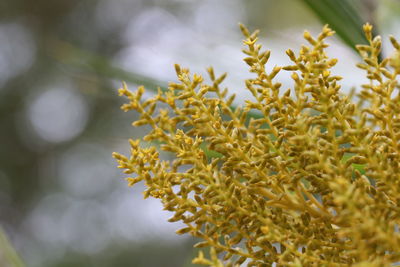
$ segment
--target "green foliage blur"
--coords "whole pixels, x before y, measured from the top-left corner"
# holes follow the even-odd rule
[[[381,23],[376,15],[379,9],[393,17],[399,13],[400,5],[394,1],[340,1],[331,8],[334,1],[292,0],[270,1],[222,1],[218,4],[211,1],[171,0],[58,0],[1,0],[0,5],[0,225],[21,259],[28,266],[126,266],[145,267],[156,266],[192,266],[190,260],[195,253],[192,247],[194,240],[162,238],[159,229],[141,238],[125,237],[121,233],[130,232],[130,222],[145,220],[139,215],[133,216],[142,203],[125,205],[118,219],[110,202],[122,203],[121,193],[140,196],[139,192],[130,192],[123,181],[111,158],[111,151],[117,150],[128,137],[141,135],[140,131],[130,128],[131,114],[125,114],[118,109],[124,99],[119,99],[116,90],[123,80],[134,85],[144,84],[149,90],[167,86],[167,81],[162,74],[165,70],[154,69],[157,75],[147,75],[138,59],[135,70],[125,67],[117,61],[127,54],[127,48],[147,45],[155,40],[163,26],[157,17],[164,16],[180,26],[196,15],[198,28],[206,32],[212,26],[221,27],[218,14],[211,18],[217,21],[203,21],[204,12],[216,9],[223,19],[239,13],[239,18],[232,23],[233,31],[240,20],[250,27],[277,33],[295,26],[301,30],[311,25],[322,26],[321,22],[330,24],[348,46],[363,41],[359,34],[362,25],[366,20],[383,26],[397,25],[387,20]],[[125,214],[135,218],[124,224],[125,229],[116,236],[113,222],[125,219]],[[0,266],[13,266],[5,252],[0,254]],[[148,21],[139,32],[129,35],[130,29],[142,21]],[[188,37],[178,31],[176,43]],[[142,214],[148,214],[159,210],[147,210],[142,207]],[[233,49],[239,51],[239,41]],[[149,50],[157,56],[158,50]],[[230,37],[228,33],[221,39]],[[144,61],[154,60],[144,57]]]

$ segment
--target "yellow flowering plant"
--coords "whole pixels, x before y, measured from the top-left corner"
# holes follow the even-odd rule
[[[400,100],[398,78],[400,71],[400,44],[391,36],[390,40],[395,50],[392,56],[380,60],[381,38],[372,36],[372,25],[365,24],[364,31],[369,44],[356,46],[364,61],[357,66],[365,71],[369,82],[362,85],[357,102],[353,101],[354,90],[348,96],[340,92],[340,77],[332,74],[330,70],[338,61],[327,57],[325,50],[328,46],[325,39],[335,33],[326,25],[315,39],[308,31],[303,34],[309,45],[302,46],[299,52],[286,51],[293,64],[283,67],[275,67],[267,73],[266,66],[271,51],[262,51],[258,39],[258,31],[251,33],[241,24],[241,30],[245,37],[245,60],[255,77],[244,81],[253,98],[240,107],[232,108],[235,95],[229,95],[227,89],[220,89],[226,74],[217,77],[212,68],[208,69],[210,82],[206,83],[203,77],[177,65],[175,67],[179,82],[171,83],[166,91],[159,90],[152,98],[142,100],[143,87],[132,93],[125,85],[118,91],[129,99],[121,108],[125,111],[134,110],[141,115],[133,126],[149,125],[152,130],[142,139],[152,145],[146,148],[140,147],[140,140],[130,140],[131,151],[129,156],[113,153],[121,169],[131,176],[127,180],[130,187],[143,180],[146,186],[144,197],[160,198],[166,210],[173,212],[170,222],[181,221],[186,225],[178,234],[189,234],[202,240],[194,247],[211,249],[208,257],[201,251],[192,263],[210,266],[238,266],[244,264],[248,266],[390,266],[400,260],[400,236],[399,232],[400,212]],[[281,93],[281,84],[274,79],[281,70],[290,72],[295,86]],[[175,158],[171,161],[159,158],[159,149],[170,153]]]

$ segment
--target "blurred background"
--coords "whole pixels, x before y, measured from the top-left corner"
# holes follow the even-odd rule
[[[191,248],[195,240],[186,236],[177,236],[174,232],[182,225],[166,222],[170,216],[156,199],[142,200],[142,184],[129,189],[111,156],[112,151],[128,153],[128,137],[138,138],[144,134],[142,129],[134,129],[129,125],[137,116],[133,113],[124,113],[118,108],[126,100],[117,96],[117,90],[125,80],[133,91],[140,84],[147,86],[149,95],[157,86],[166,87],[169,81],[175,81],[173,64],[178,63],[204,75],[205,69],[212,65],[217,73],[229,72],[225,85],[233,92],[247,97],[242,79],[249,77],[241,52],[243,39],[237,26],[240,21],[251,29],[260,28],[263,46],[273,51],[268,67],[289,64],[284,51],[289,47],[296,51],[303,42],[302,33],[305,28],[316,34],[321,30],[323,23],[329,22],[340,34],[332,39],[328,54],[340,60],[334,72],[344,76],[343,89],[347,90],[362,82],[363,73],[354,67],[359,58],[351,47],[352,42],[363,41],[359,34],[362,22],[369,21],[375,25],[378,33],[385,36],[390,33],[400,39],[400,3],[396,0],[369,1],[336,1],[335,8],[349,2],[352,8],[332,17],[333,8],[324,9],[318,3],[335,1],[291,0],[218,0],[58,0],[0,0],[0,224],[6,237],[0,238],[0,266],[17,266],[21,261],[27,266],[100,266],[169,267],[192,266],[191,260],[196,252]],[[285,88],[291,85],[289,77],[279,74]],[[385,40],[384,53],[390,54],[389,42]]]

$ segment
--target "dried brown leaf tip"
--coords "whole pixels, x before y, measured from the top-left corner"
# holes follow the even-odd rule
[[[220,87],[226,75],[217,76],[211,67],[208,71],[210,82],[206,83],[202,77],[176,65],[178,82],[170,83],[167,92],[160,91],[151,99],[142,99],[143,87],[132,93],[124,86],[119,92],[130,100],[122,107],[125,111],[134,110],[141,115],[134,126],[149,125],[151,130],[142,140],[154,145],[143,149],[139,140],[130,140],[131,153],[128,157],[115,153],[119,166],[133,176],[127,179],[130,186],[143,180],[147,188],[143,196],[159,198],[166,209],[174,213],[169,222],[181,221],[187,225],[177,234],[189,234],[202,240],[195,247],[210,247],[210,254],[201,252],[193,263],[214,266],[390,266],[400,260],[400,236],[399,232],[400,212],[400,101],[398,77],[400,70],[400,46],[394,37],[389,37],[395,51],[391,57],[380,60],[381,38],[372,36],[372,25],[366,24],[363,29],[370,44],[357,46],[363,61],[357,66],[365,71],[368,82],[363,85],[356,104],[351,96],[340,93],[340,77],[332,74],[331,69],[338,60],[328,58],[325,50],[328,46],[325,39],[334,33],[327,25],[316,38],[306,31],[303,36],[308,43],[297,52],[287,50],[292,65],[274,68],[269,72],[265,69],[271,52],[261,50],[261,45],[257,42],[258,34],[240,26],[245,38],[243,51],[253,77],[244,82],[254,99],[245,101],[244,107],[231,108],[234,97]],[[275,80],[280,71],[290,71],[294,88],[281,92],[281,83]],[[174,160],[170,161],[159,159],[159,149],[172,153]]]

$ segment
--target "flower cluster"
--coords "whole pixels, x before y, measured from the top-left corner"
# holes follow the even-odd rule
[[[166,210],[173,212],[170,222],[181,221],[187,226],[177,231],[178,235],[187,233],[202,240],[195,247],[210,247],[209,257],[200,252],[192,262],[210,266],[238,266],[244,264],[248,266],[295,266],[389,266],[400,260],[400,99],[398,77],[400,73],[400,45],[394,38],[390,38],[395,51],[392,56],[380,60],[381,37],[372,37],[372,25],[366,24],[363,29],[370,44],[356,46],[364,61],[357,66],[365,71],[368,83],[362,85],[357,102],[353,101],[354,90],[347,96],[340,92],[340,77],[332,74],[331,69],[338,61],[327,57],[325,50],[328,46],[324,40],[334,33],[327,25],[316,38],[306,31],[303,38],[310,44],[302,46],[299,52],[286,51],[293,64],[283,67],[275,67],[269,72],[265,68],[270,56],[270,51],[263,51],[257,42],[258,32],[250,33],[243,25],[245,61],[255,76],[244,83],[254,98],[246,101],[242,107],[232,107],[235,95],[229,95],[227,89],[220,89],[226,74],[217,77],[212,68],[208,69],[210,82],[206,83],[203,77],[179,66],[175,66],[179,83],[170,83],[167,91],[160,90],[153,98],[142,100],[144,87],[132,92],[124,86],[119,92],[130,100],[121,107],[125,111],[134,110],[141,115],[133,126],[149,125],[152,130],[142,139],[152,144],[146,148],[140,147],[140,140],[130,140],[131,154],[127,157],[117,153],[113,154],[126,174],[133,174],[127,180],[130,186],[142,181],[147,185],[143,197],[160,198]],[[289,71],[294,82],[294,87],[283,92],[275,77],[281,71]],[[160,159],[159,149],[171,153],[175,160],[169,161]]]

